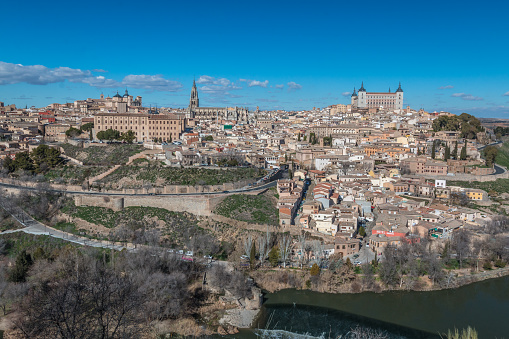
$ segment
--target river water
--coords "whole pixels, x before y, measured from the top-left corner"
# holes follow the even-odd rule
[[[398,292],[347,294],[331,294],[294,290],[285,290],[266,295],[266,300],[255,325],[255,329],[243,330],[234,338],[337,338],[345,335],[358,325],[365,326],[387,333],[390,338],[440,338],[439,333],[446,333],[448,329],[473,327],[479,332],[479,338],[509,338],[509,276],[487,280],[455,289],[429,292]]]

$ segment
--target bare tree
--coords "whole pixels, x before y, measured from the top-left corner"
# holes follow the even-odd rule
[[[305,254],[307,242],[307,237],[305,233],[303,233],[298,236],[298,242],[300,255],[299,260],[301,268],[302,268],[305,258],[306,255]]]
[[[317,261],[318,266],[320,266],[324,258],[324,245],[318,240],[317,240],[312,243],[313,251],[315,257],[316,263]]]
[[[460,269],[462,268],[463,260],[471,254],[470,245],[470,234],[465,230],[459,230],[453,234],[453,237],[451,242],[452,248],[455,252],[459,261]]]
[[[253,239],[251,235],[248,235],[245,239],[244,237],[243,244],[244,254],[248,257],[250,257],[251,250],[253,242]]]
[[[258,238],[258,247],[260,264],[263,265],[263,263],[266,259],[270,251],[270,245],[271,235],[267,228],[266,234]]]
[[[291,240],[291,236],[286,234],[283,234],[280,239],[279,242],[278,248],[279,250],[280,258],[283,262],[283,267],[286,267],[286,263],[291,253],[291,247],[292,243]]]

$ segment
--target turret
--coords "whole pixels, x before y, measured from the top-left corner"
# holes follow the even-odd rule
[[[403,109],[403,91],[401,87],[401,82],[399,82],[399,86],[397,90],[396,89],[397,96],[395,105],[395,109]]]
[[[358,96],[357,105],[358,108],[363,108],[367,107],[367,103],[366,90],[363,85],[363,83],[362,81],[361,87],[358,92]]]

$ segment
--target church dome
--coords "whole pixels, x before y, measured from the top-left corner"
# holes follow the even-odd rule
[[[122,98],[121,94],[120,96],[117,90],[117,92],[115,96],[114,94],[114,99],[115,97],[118,98]]]

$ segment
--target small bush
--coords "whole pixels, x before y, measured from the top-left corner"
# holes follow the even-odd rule
[[[310,271],[311,276],[318,276],[320,274],[320,270],[319,266],[315,263],[312,267]]]
[[[505,262],[500,259],[499,259],[495,261],[495,266],[498,268],[504,268],[506,266],[506,262]]]
[[[488,261],[483,264],[483,269],[486,270],[490,270],[492,269],[492,265],[491,261]]]

